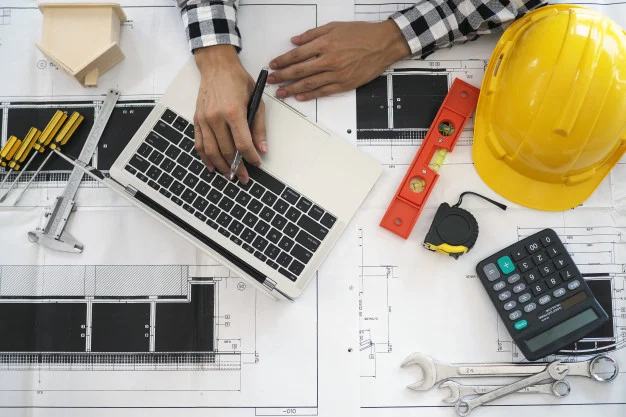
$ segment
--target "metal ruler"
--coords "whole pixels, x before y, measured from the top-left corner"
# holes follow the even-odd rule
[[[54,208],[44,231],[28,232],[29,240],[58,251],[82,253],[83,245],[68,233],[64,229],[75,204],[74,198],[84,174],[79,168],[74,168],[70,175],[68,182],[62,194],[57,197]],[[98,143],[120,95],[119,91],[110,88],[91,130],[77,159],[86,164],[90,161],[97,147]]]

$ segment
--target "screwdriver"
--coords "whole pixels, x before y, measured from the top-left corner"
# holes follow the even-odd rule
[[[34,144],[39,137],[42,132],[32,126],[29,130],[26,136],[22,142],[20,147],[14,154],[9,163],[8,161],[7,168],[12,170],[17,171],[21,168],[21,165],[24,161],[33,148]],[[0,183],[0,187],[4,184],[9,177],[9,173],[8,171],[4,178]]]
[[[3,202],[10,191],[18,182],[21,177],[35,158],[36,158],[38,152],[43,153],[63,124],[67,118],[67,114],[59,110],[57,110],[32,147],[37,151],[30,158],[18,175],[0,198],[0,202]]]
[[[10,136],[7,142],[0,152],[0,165],[6,167],[8,163],[17,151],[21,145],[22,141],[14,136]]]
[[[53,150],[55,149],[60,151],[61,147],[65,146],[77,128],[84,119],[82,115],[77,112],[73,112],[63,127],[58,133],[53,142],[49,144],[49,149]],[[21,191],[13,203],[14,206],[20,199],[24,193],[43,168],[54,153],[50,152],[46,158],[29,180],[25,187]],[[8,191],[0,198],[0,202],[2,202],[7,198]]]

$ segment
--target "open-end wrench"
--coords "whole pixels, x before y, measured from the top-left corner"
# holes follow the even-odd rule
[[[441,400],[447,403],[455,403],[462,398],[467,396],[483,394],[493,391],[501,387],[500,385],[464,385],[451,380],[445,381],[439,385],[439,389],[449,388],[451,394]],[[551,383],[529,386],[517,392],[522,393],[533,393],[550,394],[559,397],[564,397],[570,394],[571,388],[569,383],[564,380],[559,380]]]
[[[504,386],[475,398],[466,401],[462,400],[456,403],[455,408],[458,415],[462,416],[466,416],[470,414],[472,410],[482,405],[539,383],[546,380],[562,381],[569,372],[569,367],[565,364],[557,361],[549,364],[545,370],[539,373],[517,381],[511,384]]]
[[[524,376],[537,374],[546,370],[548,363],[528,364],[492,364],[486,363],[464,364],[448,364],[437,361],[425,354],[417,352],[410,355],[403,361],[402,366],[417,365],[422,369],[423,380],[409,385],[408,388],[419,391],[424,391],[432,388],[435,384],[447,379],[463,377]],[[583,376],[592,378],[597,381],[606,382],[613,380],[618,374],[619,368],[614,359],[606,355],[599,355],[587,361],[567,364],[570,376]],[[604,360],[608,361],[613,366],[613,373],[607,377],[604,377],[594,369],[595,365]]]

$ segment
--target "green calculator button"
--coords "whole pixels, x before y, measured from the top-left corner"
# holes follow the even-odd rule
[[[503,256],[497,260],[497,262],[501,270],[504,274],[508,274],[514,271],[515,267],[511,259],[507,256]]]
[[[528,324],[526,320],[519,320],[514,324],[514,328],[519,331],[520,330],[522,330],[527,327]]]

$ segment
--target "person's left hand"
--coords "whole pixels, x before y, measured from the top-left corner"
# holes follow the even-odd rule
[[[305,32],[290,39],[296,48],[270,61],[270,69],[277,70],[268,76],[268,83],[273,84],[291,81],[297,81],[278,89],[276,95],[279,99],[295,95],[297,100],[304,101],[356,88],[372,80],[382,73],[388,66],[410,54],[410,49],[400,29],[392,19],[378,23],[354,22],[334,22]]]

